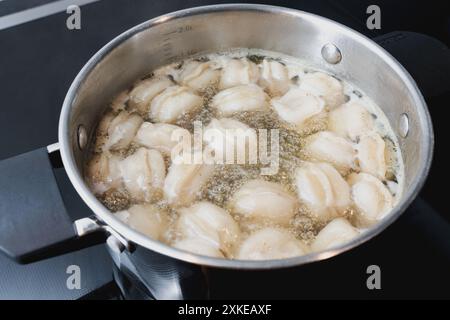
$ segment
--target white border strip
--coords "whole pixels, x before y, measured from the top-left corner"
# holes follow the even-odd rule
[[[75,5],[80,6],[94,2],[100,1],[98,0],[58,0],[60,1],[53,2],[7,15],[0,18],[0,30],[2,30],[21,24],[41,18],[61,12],[65,12],[70,5]]]

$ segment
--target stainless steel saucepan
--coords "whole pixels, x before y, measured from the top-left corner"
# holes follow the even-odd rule
[[[412,77],[390,54],[373,41],[345,26],[322,17],[297,10],[261,5],[215,5],[184,10],[158,17],[143,23],[121,34],[106,45],[89,60],[74,80],[64,101],[59,122],[59,143],[0,162],[0,248],[18,261],[27,262],[89,245],[98,240],[99,232],[107,236],[107,244],[116,266],[147,289],[157,298],[181,298],[201,296],[205,289],[205,268],[214,267],[240,270],[247,269],[271,269],[296,266],[332,257],[357,246],[376,236],[400,216],[417,195],[428,174],[433,153],[433,132],[429,114],[423,97]],[[89,142],[93,135],[99,118],[113,96],[130,85],[135,80],[162,65],[202,52],[218,51],[236,47],[262,49],[279,52],[306,60],[312,65],[330,72],[345,80],[355,84],[380,106],[390,121],[399,141],[405,164],[405,187],[403,195],[391,214],[373,227],[348,243],[333,249],[288,259],[268,261],[245,261],[211,258],[182,251],[146,237],[129,227],[111,214],[92,193],[83,179],[83,163],[87,156]],[[71,182],[80,196],[92,210],[94,216],[73,222],[68,218],[52,172],[54,164],[51,160],[59,153]]]

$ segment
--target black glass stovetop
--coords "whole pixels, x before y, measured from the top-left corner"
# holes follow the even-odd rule
[[[435,160],[429,179],[419,198],[404,215],[379,236],[356,249],[329,260],[300,267],[269,272],[244,272],[239,275],[221,270],[211,271],[211,298],[450,298],[450,213],[447,207],[445,184],[448,177],[443,167],[449,160],[444,148],[445,105],[450,97],[448,93],[428,100],[435,128],[436,140]],[[58,119],[63,99],[73,79],[84,64],[96,51],[118,34],[139,23],[164,13],[190,7],[223,2],[219,1],[187,1],[103,0],[81,6],[81,30],[69,31],[66,27],[67,14],[63,12],[0,30],[0,160],[8,157],[56,142]],[[103,244],[77,252],[27,265],[18,265],[0,255],[0,299],[119,299],[119,292],[113,280],[112,263]],[[410,30],[429,34],[448,44],[450,39],[450,19],[443,0],[429,5],[423,1],[376,1],[382,9],[382,30],[370,31],[365,26],[367,7],[372,1],[261,1],[257,2],[296,8],[326,16],[349,26],[371,37],[397,30]],[[63,169],[57,169],[57,176],[67,208],[74,220],[91,214],[73,189]],[[51,0],[38,0],[22,1],[6,0],[0,2],[0,27],[2,17],[40,5],[55,2]],[[381,290],[367,290],[367,267],[371,265],[378,265],[381,271]],[[80,266],[81,273],[81,289],[69,290],[66,285],[68,277],[67,268],[72,265]]]

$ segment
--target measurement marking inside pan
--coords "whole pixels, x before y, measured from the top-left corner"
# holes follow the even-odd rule
[[[178,30],[173,30],[175,31],[171,31],[162,35],[167,36],[168,36],[173,34],[178,32],[176,31]]]

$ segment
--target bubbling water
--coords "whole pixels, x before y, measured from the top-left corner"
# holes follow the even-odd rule
[[[252,235],[255,231],[265,228],[281,228],[306,245],[310,245],[329,221],[317,217],[309,206],[300,199],[289,224],[281,226],[268,220],[251,219],[233,211],[230,200],[245,183],[251,180],[260,179],[278,184],[291,194],[296,195],[298,191],[294,172],[305,162],[316,161],[305,149],[309,136],[329,129],[327,114],[329,107],[320,115],[305,123],[300,127],[282,120],[272,106],[261,110],[236,112],[227,117],[237,120],[255,129],[277,129],[279,133],[279,170],[273,175],[260,175],[263,163],[251,164],[217,164],[209,178],[195,194],[195,202],[206,201],[226,210],[238,225],[241,233],[235,247],[239,247],[241,241]],[[130,92],[144,81],[163,75],[168,75],[173,84],[181,84],[180,76],[193,60],[200,63],[209,62],[211,67],[219,73],[223,71],[223,64],[230,59],[245,59],[254,63],[259,69],[264,61],[277,61],[287,69],[290,87],[296,87],[309,74],[322,71],[316,69],[299,59],[273,52],[251,49],[236,49],[223,52],[197,56],[159,68],[147,77],[138,81],[128,90],[120,94],[113,102],[105,113],[104,118],[118,115],[123,110],[132,113],[136,112],[130,104],[129,99]],[[400,198],[403,187],[403,163],[397,139],[386,117],[379,107],[357,87],[340,79],[336,78],[342,85],[345,99],[344,103],[356,102],[362,105],[372,116],[376,131],[382,138],[386,146],[386,177],[382,182],[388,186],[396,185],[390,189],[395,203]],[[99,192],[94,190],[99,200],[112,212],[128,210],[131,206],[149,202],[166,213],[168,222],[164,236],[158,239],[172,245],[183,239],[176,225],[180,215],[179,208],[170,204],[164,196],[149,200],[137,200],[122,184],[118,183]],[[202,98],[201,106],[180,115],[172,124],[188,130],[191,134],[195,133],[193,123],[198,120],[206,126],[212,119],[221,117],[212,105],[213,99],[221,89],[220,77],[195,92]],[[93,161],[100,155],[107,155],[107,159],[115,159],[119,161],[135,153],[139,146],[134,139],[124,148],[108,151],[104,144],[110,137],[112,131],[101,131],[101,123],[91,147],[91,155],[86,164],[86,180],[92,186]],[[340,216],[345,218],[358,228],[364,229],[364,225],[359,225],[360,210],[352,203],[340,211]],[[359,172],[359,168],[352,168],[341,175],[345,180],[351,175]],[[228,246],[225,251],[219,250],[224,257],[232,258],[236,256]],[[115,170],[110,161],[108,181],[114,180]],[[147,112],[139,114],[143,121],[155,122]],[[171,157],[164,153],[165,167],[169,168],[171,164]],[[266,93],[269,99],[275,98],[274,94],[266,89]]]

